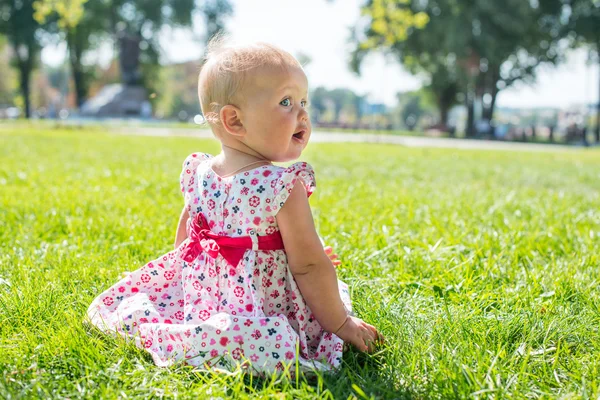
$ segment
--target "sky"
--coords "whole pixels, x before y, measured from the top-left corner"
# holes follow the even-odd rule
[[[348,69],[348,59],[351,47],[348,43],[350,31],[360,17],[360,7],[364,0],[305,0],[301,1],[283,0],[231,0],[234,8],[234,14],[225,25],[233,40],[270,42],[281,47],[295,55],[302,53],[311,57],[311,62],[305,67],[311,87],[324,86],[328,88],[347,87],[362,95],[367,94],[370,101],[395,105],[397,92],[415,90],[421,86],[421,81],[404,70],[401,65],[392,58],[377,54],[369,55],[364,62],[359,77]],[[497,99],[497,106],[526,108],[535,107],[566,107],[597,101],[599,72],[598,65],[586,65],[587,52],[580,50],[569,52],[567,63],[557,67],[540,67],[537,83],[532,86],[520,84],[500,92]],[[204,23],[202,17],[198,15],[195,34],[189,30],[164,28],[160,35],[160,42],[163,49],[162,63],[181,62],[199,59],[203,53],[202,27]],[[42,61],[55,66],[64,60],[66,49],[64,44],[57,47],[49,46],[42,51]],[[111,45],[106,45],[91,57],[104,65],[111,56]]]

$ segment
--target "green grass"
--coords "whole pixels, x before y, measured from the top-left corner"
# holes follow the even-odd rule
[[[135,269],[171,248],[182,202],[178,181],[182,160],[193,151],[217,152],[217,142],[185,138],[131,137],[105,134],[98,130],[61,130],[30,128],[0,130],[0,398],[204,398],[208,397],[347,398],[597,398],[600,394],[600,251],[600,150],[539,153],[404,148],[386,145],[312,144],[303,156],[317,170],[318,188],[311,200],[319,232],[344,260],[338,275],[350,284],[357,315],[378,326],[388,339],[384,348],[372,357],[349,351],[339,374],[311,377],[263,379],[196,372],[185,366],[168,369],[157,368],[147,354],[128,343],[99,335],[81,322],[92,298],[115,282],[123,271]]]

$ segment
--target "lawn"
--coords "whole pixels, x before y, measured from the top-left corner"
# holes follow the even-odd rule
[[[115,282],[122,272],[134,269],[171,249],[182,201],[178,186],[181,163],[191,151],[218,152],[217,142],[190,138],[169,138],[111,135],[95,130],[22,127],[16,130],[5,125],[0,131],[0,398],[203,398],[210,397],[343,398],[583,398],[600,396],[600,150],[588,150],[539,153],[408,148],[370,144],[313,144],[302,157],[316,169],[318,184],[311,201],[319,233],[339,254],[343,262],[338,275],[350,285],[357,315],[379,327],[388,340],[379,352],[371,357],[351,351],[345,355],[343,368],[336,374],[260,379],[242,375],[229,376],[194,371],[191,367],[157,368],[146,353],[125,342],[102,336],[81,322],[92,298]]]

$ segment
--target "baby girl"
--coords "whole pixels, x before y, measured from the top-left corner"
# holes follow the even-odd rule
[[[311,137],[311,125],[307,111],[308,99],[307,77],[298,61],[287,52],[268,44],[231,46],[216,38],[210,44],[199,78],[198,91],[203,114],[221,145],[220,155],[193,153],[184,160],[180,181],[185,203],[178,225],[174,250],[136,270],[97,297],[88,310],[88,315],[94,325],[107,332],[115,332],[135,340],[136,345],[147,350],[159,367],[183,362],[202,368],[233,370],[240,366],[260,372],[271,372],[298,365],[304,370],[328,370],[340,366],[344,340],[363,351],[370,351],[382,337],[373,326],[352,315],[347,285],[337,280],[334,264],[339,263],[328,249],[324,249],[315,228],[308,199],[315,189],[314,171],[308,163],[298,162],[286,168],[271,164],[298,159]]]

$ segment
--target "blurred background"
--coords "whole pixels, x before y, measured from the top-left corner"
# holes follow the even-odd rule
[[[235,40],[266,41],[281,46],[296,56],[305,67],[309,79],[311,112],[314,125],[328,131],[335,130],[528,141],[593,144],[600,143],[600,0],[400,0],[307,0],[303,1],[267,0],[0,0],[0,120],[23,119],[50,120],[68,123],[135,121],[149,125],[197,128],[203,121],[197,96],[196,83],[205,44],[212,35],[223,30]]]

